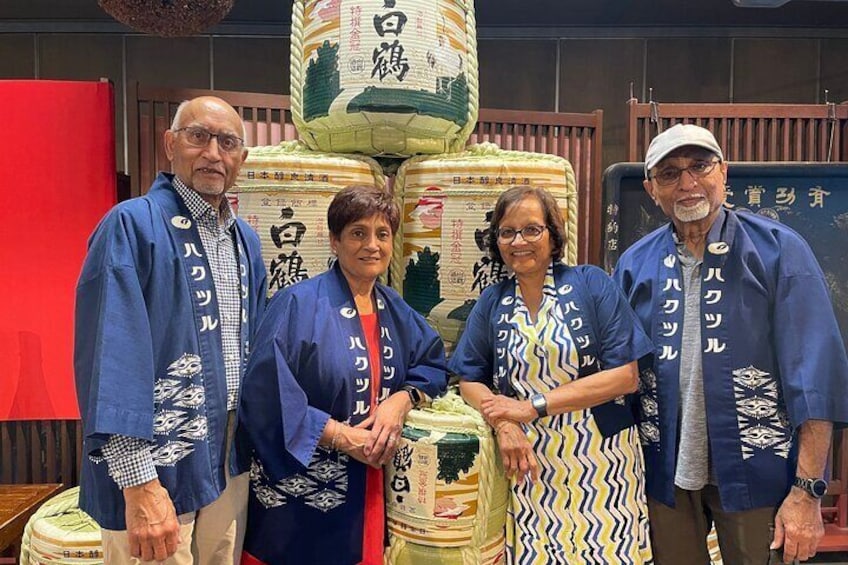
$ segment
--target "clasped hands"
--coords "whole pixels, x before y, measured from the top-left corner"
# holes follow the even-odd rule
[[[407,413],[413,408],[408,394],[404,390],[393,394],[380,404],[367,419],[354,426],[333,422],[338,427],[330,432],[334,438],[334,447],[361,462],[375,468],[379,468],[390,461],[399,446],[403,424]]]

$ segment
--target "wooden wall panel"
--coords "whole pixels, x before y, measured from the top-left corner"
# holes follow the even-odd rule
[[[50,34],[39,37],[38,48],[40,75],[43,79],[95,81],[105,77],[114,84],[116,152],[116,161],[118,170],[124,170],[124,129],[123,110],[122,39],[121,35],[91,34]]]
[[[480,107],[491,108],[548,111],[555,111],[557,41],[551,40],[496,39],[478,41],[478,53],[480,84]]]
[[[560,96],[558,112],[586,112],[601,108],[604,112],[603,151],[603,167],[623,159],[626,147],[626,102],[629,97],[631,80],[635,85],[635,92],[640,93],[642,88],[644,39],[591,39],[587,40],[564,40],[560,42]]]
[[[190,88],[208,88],[210,84],[210,39],[202,37],[178,38],[170,39],[141,36],[128,36],[126,40],[127,76],[128,84],[134,81],[159,86]]]
[[[817,97],[818,47],[816,39],[735,39],[734,51],[733,88],[734,92],[732,102],[787,103],[815,103],[819,101]]]
[[[725,103],[730,101],[731,40],[727,38],[652,38],[647,40],[647,55],[646,88],[653,88],[653,98],[658,102],[700,102]]]
[[[829,89],[829,101],[838,103],[848,101],[848,39],[823,39],[821,43],[821,75],[819,80],[821,89],[820,101],[824,101],[823,89]]]
[[[214,59],[214,85],[216,90],[228,90],[274,94],[290,94],[290,41],[288,37],[272,38],[227,38],[217,37],[213,39]]]
[[[0,34],[0,79],[28,79],[35,78],[34,36],[30,34]]]

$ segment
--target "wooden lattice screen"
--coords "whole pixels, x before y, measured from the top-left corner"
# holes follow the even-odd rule
[[[676,123],[693,123],[713,131],[728,161],[806,161],[835,162],[848,160],[848,105],[842,104],[795,105],[783,104],[719,104],[641,103],[632,98],[628,103],[627,140],[627,161],[642,161],[647,147],[653,137]]]
[[[0,422],[0,484],[52,483],[62,483],[66,486],[76,485],[79,481],[79,472],[82,454],[82,424],[75,420],[56,420],[54,421],[16,421]]]

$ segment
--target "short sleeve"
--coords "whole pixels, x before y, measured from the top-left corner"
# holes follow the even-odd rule
[[[491,387],[493,383],[493,354],[491,308],[487,307],[490,301],[485,293],[477,302],[470,313],[463,333],[448,363],[448,368],[450,372],[459,376],[461,380],[471,382],[479,382]]]

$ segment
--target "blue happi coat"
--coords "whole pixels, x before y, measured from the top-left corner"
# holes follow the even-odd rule
[[[340,452],[317,446],[328,418],[356,425],[370,415],[371,371],[364,333],[349,286],[338,265],[329,271],[280,291],[272,298],[258,333],[244,382],[237,435],[242,468],[251,470],[251,491],[245,551],[267,563],[331,563],[337,565],[353,565],[361,560],[366,466]],[[382,386],[379,398],[383,400],[407,382],[433,398],[445,392],[446,378],[443,343],[427,323],[392,290],[377,283],[375,290],[382,359]]]
[[[561,311],[577,350],[579,359],[578,378],[593,374],[602,370],[618,367],[636,360],[652,351],[652,345],[641,328],[622,294],[607,274],[597,267],[586,265],[571,267],[557,262],[554,266],[554,280]],[[511,277],[484,290],[469,316],[466,327],[449,364],[449,369],[464,380],[483,383],[506,395],[515,396],[507,370],[507,353],[513,328],[511,321],[515,300],[516,278]],[[630,398],[624,396],[591,408],[598,428],[605,437],[609,437],[635,424]]]
[[[92,237],[77,289],[75,331],[75,370],[77,393],[84,426],[84,456],[82,464],[80,506],[104,528],[122,531],[125,527],[124,499],[99,452],[112,433],[146,439],[154,444],[152,453],[159,480],[169,492],[178,514],[194,511],[214,501],[225,488],[225,454],[227,415],[227,389],[221,341],[218,304],[211,273],[197,228],[185,204],[171,184],[171,175],[159,174],[147,195],[118,204],[102,219]],[[244,222],[236,219],[236,240],[242,287],[242,356],[246,359],[251,338],[265,305],[266,273],[260,253],[258,235]],[[230,472],[236,471],[233,456]]]
[[[796,472],[796,429],[808,419],[848,422],[848,362],[822,271],[805,241],[790,228],[759,215],[722,210],[708,234],[701,272],[701,342],[705,404],[712,465],[725,512],[778,505],[786,495]],[[679,372],[684,303],[681,268],[670,223],[643,238],[622,254],[614,274],[656,347],[652,360],[641,367],[640,432],[646,459],[648,495],[673,507],[679,408]]]

